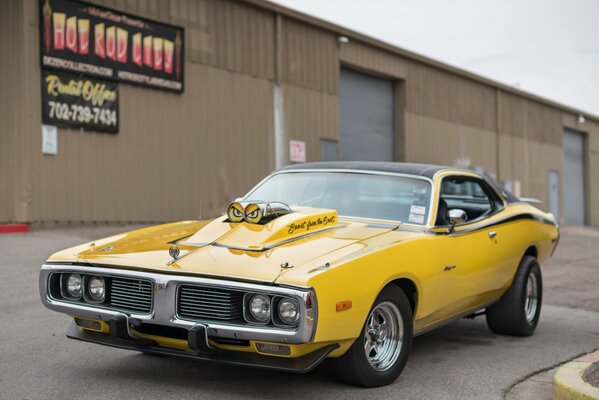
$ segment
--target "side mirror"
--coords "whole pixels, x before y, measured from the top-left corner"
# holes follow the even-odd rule
[[[451,232],[453,231],[456,225],[461,224],[467,221],[468,217],[465,211],[460,209],[452,209],[448,212],[451,225],[451,226],[449,230]]]

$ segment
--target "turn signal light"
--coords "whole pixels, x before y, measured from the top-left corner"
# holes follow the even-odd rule
[[[256,346],[257,350],[262,353],[274,354],[279,355],[289,355],[291,354],[291,350],[289,346],[273,344],[265,343],[257,343]]]
[[[341,301],[336,303],[336,311],[338,312],[348,310],[352,308],[352,301],[350,300],[344,300],[346,301]]]

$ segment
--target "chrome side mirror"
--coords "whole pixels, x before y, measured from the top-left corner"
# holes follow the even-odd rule
[[[450,230],[448,231],[452,232],[454,229],[456,225],[461,224],[467,221],[468,217],[465,211],[461,209],[452,209],[448,212],[451,225]]]

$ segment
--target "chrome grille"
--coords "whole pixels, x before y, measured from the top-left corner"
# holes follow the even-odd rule
[[[139,313],[150,313],[152,309],[152,301],[153,289],[150,281],[112,277],[110,283],[110,292],[109,303],[116,308]]]
[[[243,320],[243,292],[233,290],[229,289],[204,286],[188,285],[181,285],[178,292],[177,301],[177,312],[180,317],[192,320],[240,321]]]

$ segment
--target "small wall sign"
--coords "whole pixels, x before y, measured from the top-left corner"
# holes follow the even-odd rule
[[[55,126],[42,124],[42,154],[51,155],[57,155],[57,127]]]
[[[289,143],[289,147],[290,161],[300,163],[306,162],[306,144],[304,141],[290,140]]]

